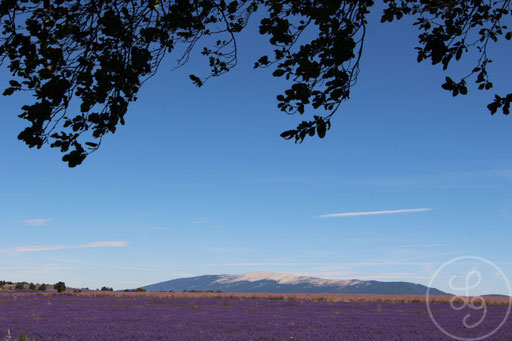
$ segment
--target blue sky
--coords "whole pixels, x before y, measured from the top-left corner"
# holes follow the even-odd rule
[[[252,70],[253,62],[269,48],[253,28],[239,38],[240,58],[238,68],[198,89],[188,79],[188,74],[204,70],[205,60],[195,56],[186,67],[171,73],[172,55],[157,75],[141,89],[138,102],[131,104],[125,126],[106,138],[100,150],[75,169],[68,169],[57,150],[30,150],[15,138],[26,124],[16,117],[27,94],[2,98],[2,122],[0,130],[0,279],[53,283],[63,280],[70,286],[130,288],[174,278],[204,274],[237,273],[264,270],[343,279],[354,278],[390,281],[400,280],[427,284],[437,268],[450,259],[467,255],[483,257],[498,265],[508,278],[512,279],[510,244],[512,237],[512,118],[499,114],[492,117],[485,107],[495,93],[508,93],[512,71],[506,57],[512,54],[510,42],[491,48],[494,62],[490,69],[496,91],[480,92],[471,87],[469,96],[454,98],[440,88],[445,76],[440,67],[417,63],[414,48],[417,34],[406,22],[369,25],[359,82],[353,89],[350,101],[341,106],[325,139],[310,138],[299,146],[278,136],[306,117],[289,117],[277,110],[275,97],[287,84],[271,76],[271,70]],[[488,276],[485,291],[505,293],[505,288],[498,277]],[[360,212],[395,211],[410,209],[426,209],[411,212],[325,217],[321,215]],[[453,67],[450,75],[472,68],[474,59],[468,58]],[[0,84],[5,85],[10,75],[2,68]],[[446,283],[439,283],[439,288],[449,290]]]

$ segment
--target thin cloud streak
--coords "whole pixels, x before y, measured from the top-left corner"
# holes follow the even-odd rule
[[[423,212],[433,210],[430,208],[419,208],[415,209],[405,209],[395,210],[377,211],[355,212],[349,212],[330,214],[322,215],[316,217],[318,218],[327,218],[338,217],[357,216],[376,215],[391,214],[408,213],[419,212]]]
[[[390,273],[368,274],[360,274],[352,272],[295,272],[294,274],[301,276],[321,278],[324,279],[342,280],[349,279],[367,280],[386,279],[428,279],[432,276],[423,275],[415,273]]]
[[[34,219],[27,219],[23,221],[26,225],[33,226],[43,226],[47,224],[47,223],[51,221],[51,219],[47,218],[36,218]]]
[[[58,245],[36,246],[22,246],[14,248],[6,249],[0,249],[0,252],[5,253],[13,253],[34,252],[51,251],[65,249],[80,249],[84,248],[107,247],[124,247],[129,245],[129,243],[124,241],[102,241],[98,242],[94,242],[78,245]]]

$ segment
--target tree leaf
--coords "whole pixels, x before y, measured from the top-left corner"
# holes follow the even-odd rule
[[[281,69],[277,69],[273,72],[273,76],[276,77],[281,77],[283,74],[284,76],[285,70]]]

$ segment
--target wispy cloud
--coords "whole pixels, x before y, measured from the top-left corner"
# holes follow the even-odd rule
[[[245,252],[249,250],[247,248],[239,247],[211,247],[206,249],[206,250],[214,253],[228,253]]]
[[[253,267],[272,266],[297,266],[315,264],[313,263],[287,263],[279,262],[257,263],[253,263],[247,262],[249,263],[216,263],[202,264],[200,265],[211,267],[229,266],[230,267]]]
[[[49,218],[35,218],[33,219],[27,219],[23,221],[26,225],[33,226],[43,226],[52,220]]]
[[[503,177],[512,180],[512,169],[497,169],[495,170],[487,171],[475,173],[477,175],[488,176],[499,177]]]
[[[268,177],[270,178],[265,178],[261,179],[262,182],[269,183],[297,183],[306,181],[302,178],[296,177],[289,177],[291,178],[285,177]]]
[[[312,271],[314,272],[308,271],[297,271],[292,273],[296,274],[295,275],[299,276],[316,277],[330,279],[344,279],[352,276],[354,272],[340,272],[324,271],[318,272]]]
[[[444,247],[449,245],[450,244],[442,243],[432,243],[430,244],[406,244],[398,245],[394,244],[390,245],[385,245],[381,246],[382,248],[389,249],[408,248],[414,249],[423,248],[431,248]]]
[[[430,208],[417,208],[415,209],[405,209],[395,210],[377,211],[355,212],[348,212],[329,214],[317,216],[317,218],[328,218],[336,217],[359,216],[373,215],[394,214],[405,213],[422,212],[429,211],[432,209]]]
[[[406,280],[417,279],[422,279],[426,280],[431,278],[431,276],[427,275],[421,275],[414,273],[384,273],[380,274],[376,274],[360,275],[355,275],[355,278],[363,280],[376,280],[380,279],[395,280],[401,280],[408,279]]]
[[[76,245],[57,245],[35,246],[22,246],[14,248],[6,249],[0,249],[0,252],[5,253],[15,253],[34,252],[49,251],[65,249],[79,249],[84,248],[107,247],[121,247],[128,246],[130,243],[123,241],[101,241],[99,242],[93,242],[84,244]]]
[[[312,277],[316,277],[328,279],[357,279],[361,280],[392,279],[429,279],[430,276],[409,272],[405,273],[399,272],[398,273],[388,272],[373,274],[366,274],[354,272],[295,272],[294,274],[302,276]]]

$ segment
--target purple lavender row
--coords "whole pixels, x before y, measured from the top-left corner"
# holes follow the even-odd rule
[[[21,334],[37,340],[256,340],[451,340],[439,331],[430,318],[425,303],[341,302],[326,302],[271,300],[204,298],[101,297],[63,296],[28,296],[0,295],[0,340],[5,341],[9,331],[14,341]],[[498,323],[507,307],[498,305],[489,306],[485,322],[474,329],[468,330],[460,322],[467,312],[463,310],[456,312],[447,304],[435,304],[432,310],[434,315],[442,321],[457,335],[471,338],[493,328]],[[506,324],[488,340],[512,340],[512,323]]]

